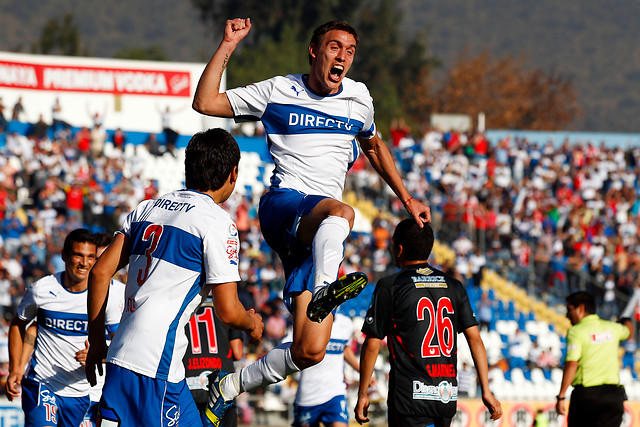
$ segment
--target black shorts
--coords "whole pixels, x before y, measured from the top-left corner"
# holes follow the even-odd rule
[[[569,408],[568,419],[568,427],[582,427],[591,425],[601,427],[619,427],[623,418],[624,408],[623,403],[626,399],[626,395],[624,387],[616,385],[603,385],[599,386],[587,387],[576,386],[572,392]]]
[[[418,416],[411,416],[398,413],[392,399],[388,399],[388,427],[449,427],[453,418]]]

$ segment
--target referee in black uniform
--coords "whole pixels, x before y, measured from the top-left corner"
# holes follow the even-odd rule
[[[568,414],[568,427],[596,426],[601,427],[619,427],[622,421],[624,410],[623,403],[626,398],[624,388],[619,385],[619,360],[618,355],[619,343],[629,337],[632,330],[631,319],[624,319],[623,324],[602,320],[596,313],[595,298],[588,292],[580,291],[566,297],[567,315],[572,325],[567,334],[567,351],[560,390],[557,398],[556,411],[563,415],[567,415],[565,394],[570,384],[573,386]]]
[[[367,414],[369,403],[367,392],[382,339],[388,338],[391,368],[389,381],[388,418],[389,427],[448,427],[455,413],[458,393],[457,372],[457,333],[463,332],[468,342],[478,375],[482,392],[482,399],[495,421],[502,416],[502,406],[489,390],[487,357],[474,314],[470,306],[466,291],[460,282],[429,265],[427,261],[434,243],[433,231],[427,223],[421,227],[412,219],[406,219],[397,226],[393,236],[391,249],[396,263],[402,270],[398,273],[381,279],[377,284],[362,330],[366,337],[361,354],[360,383],[355,418],[361,424],[368,421]]]

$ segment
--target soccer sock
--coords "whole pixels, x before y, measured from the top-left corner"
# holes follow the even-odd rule
[[[342,261],[344,252],[343,245],[350,231],[350,225],[348,220],[342,217],[336,216],[328,216],[320,224],[313,240],[313,262],[315,274],[314,279],[314,294],[321,288],[325,286],[325,281],[330,283],[336,280],[338,273],[339,267]]]
[[[236,372],[229,375],[221,383],[221,391],[226,401],[232,400],[242,392],[249,391],[284,380],[287,376],[300,370],[295,364],[292,359],[290,348],[292,342],[287,342],[275,347],[264,356],[258,360]]]

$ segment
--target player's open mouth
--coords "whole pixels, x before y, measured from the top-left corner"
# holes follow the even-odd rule
[[[330,70],[330,79],[335,82],[339,82],[344,71],[344,67],[341,65],[334,65]]]

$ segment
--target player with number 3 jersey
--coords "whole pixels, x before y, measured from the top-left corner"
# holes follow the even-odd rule
[[[101,375],[100,360],[106,355],[106,378],[99,410],[99,425],[141,425],[148,426],[201,425],[200,416],[185,380],[185,369],[182,362],[188,343],[184,326],[211,290],[217,315],[226,326],[246,332],[255,340],[261,337],[263,326],[261,317],[252,310],[245,310],[237,295],[239,242],[237,228],[229,215],[219,205],[232,194],[237,178],[240,153],[236,142],[229,133],[221,129],[212,129],[195,135],[188,144],[185,154],[186,189],[167,194],[156,200],[144,201],[127,217],[122,228],[95,266],[89,280],[89,332],[90,346],[85,369],[90,382],[95,382],[95,367]],[[125,293],[126,303],[121,321],[107,353],[104,337],[104,320],[101,310],[106,300],[109,280],[114,273],[127,264],[129,268]]]

